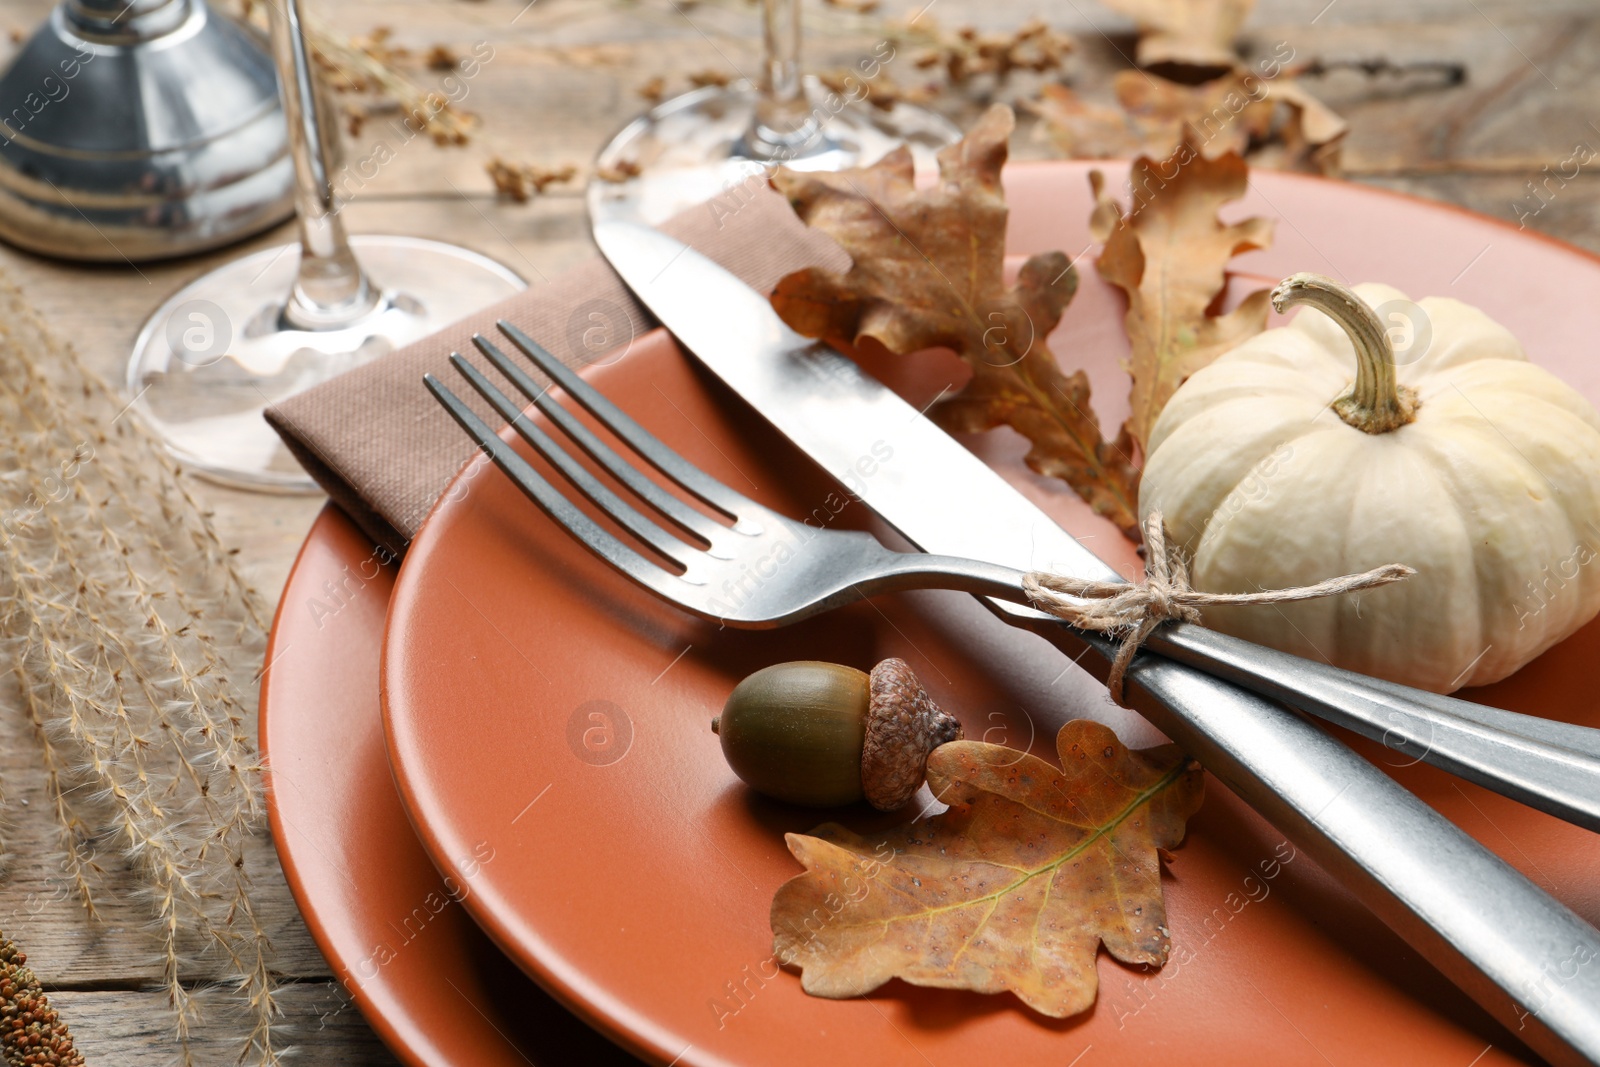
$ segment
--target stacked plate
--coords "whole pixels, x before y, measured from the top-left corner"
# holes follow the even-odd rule
[[[708,723],[734,684],[753,669],[789,659],[828,659],[865,667],[890,654],[905,658],[972,736],[1052,755],[1055,730],[1069,718],[1100,718],[1136,747],[1160,738],[1042,642],[1002,625],[969,598],[940,592],[887,597],[778,632],[723,631],[650,598],[570,541],[480,457],[461,472],[398,568],[331,507],[312,528],[279,605],[262,705],[275,835],[291,885],[319,944],[373,1025],[405,1063],[457,1067],[585,1063],[795,1065],[840,1060],[875,1064],[1212,1062],[1474,1064],[1536,1062],[1531,1054],[1215,780],[1165,883],[1175,956],[1159,973],[1101,960],[1099,1002],[1083,1017],[1050,1021],[1012,999],[894,984],[852,1001],[815,1000],[773,958],[767,911],[776,888],[799,871],[782,839],[822,818],[751,795],[727,769]],[[1600,402],[1600,363],[1586,357],[1600,330],[1600,263],[1582,252],[1461,212],[1341,183],[1262,172],[1239,212],[1279,218],[1275,248],[1241,258],[1243,292],[1302,269],[1475,303],[1522,338],[1533,358]],[[892,536],[658,332],[592,373],[595,384],[692,462],[767,505],[799,517],[828,502],[831,525]],[[1600,857],[1587,833],[1354,737],[1347,740],[1587,919],[1600,922]],[[1087,165],[1014,165],[1007,174],[1013,254],[1089,247]],[[1484,703],[1600,726],[1587,675],[1600,649],[1600,625],[1591,625],[1505,683],[1467,695]],[[1057,338],[1056,353],[1088,371],[1106,425],[1126,415],[1120,302],[1089,270]],[[1130,545],[1061,487],[1026,470],[1021,440],[996,432],[968,443],[1068,529],[1131,576],[1139,565]],[[920,408],[960,377],[955,360],[933,353],[869,367]],[[841,817],[856,830],[896,820],[855,810]]]

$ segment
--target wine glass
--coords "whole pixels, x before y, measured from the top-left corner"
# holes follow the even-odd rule
[[[526,283],[508,268],[476,252],[441,242],[402,236],[346,236],[330,165],[336,158],[337,120],[316,78],[303,28],[300,0],[269,0],[269,31],[289,128],[289,145],[294,164],[299,243],[249,254],[195,280],[164,303],[144,325],[136,341],[125,381],[133,402],[179,460],[215,481],[260,490],[302,491],[316,488],[262,417],[264,407],[407,344],[525,288]]]
[[[627,125],[601,150],[587,196],[592,220],[626,220],[655,224],[688,207],[708,200],[714,213],[721,197],[732,192],[725,209],[738,210],[740,186],[779,164],[798,170],[833,171],[869,164],[900,144],[910,145],[919,170],[933,167],[936,150],[959,139],[961,131],[940,115],[900,100],[885,110],[870,105],[872,83],[895,58],[894,47],[887,40],[859,60],[837,92],[822,85],[815,77],[803,75],[800,64],[800,0],[762,0],[763,56],[759,86],[743,80],[724,86],[705,86],[665,101]]]

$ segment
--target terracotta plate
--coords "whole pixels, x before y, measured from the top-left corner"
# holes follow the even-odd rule
[[[903,655],[972,734],[1044,750],[1061,721],[1084,714],[1108,720],[1135,744],[1151,738],[1039,642],[1009,630],[966,597],[934,593],[883,599],[777,632],[721,632],[641,593],[568,540],[483,461],[474,461],[441,503],[409,554],[390,607],[383,678],[390,754],[403,799],[433,860],[445,871],[486,850],[465,905],[512,958],[583,1017],[652,1061],[679,1064],[952,1063],[992,1061],[1060,1065],[1088,1052],[1120,1060],[1238,1063],[1270,1054],[1276,1062],[1504,1063],[1526,1054],[1223,788],[1216,784],[1168,878],[1169,914],[1181,965],[1150,975],[1103,960],[1101,999],[1090,1014],[1053,1023],[1010,999],[892,985],[845,1003],[809,998],[771,959],[768,907],[774,890],[797,871],[781,835],[810,828],[820,816],[756,798],[727,771],[707,722],[746,672],[785,659],[822,657],[865,667],[885,655]],[[1524,338],[1535,357],[1598,397],[1597,366],[1582,357],[1600,326],[1600,266],[1586,256],[1479,219],[1351,186],[1265,174],[1244,209],[1280,218],[1277,248],[1241,264],[1264,278],[1309,268],[1352,279],[1383,278],[1417,294],[1452,293],[1482,306]],[[593,373],[595,383],[693,461],[770,506],[839,526],[871,525],[826,479],[658,334]],[[1589,917],[1600,917],[1600,864],[1589,835],[1416,766],[1395,773]],[[1019,251],[1087,247],[1085,166],[1014,168],[1008,179]],[[1105,419],[1120,419],[1118,302],[1091,275],[1057,338],[1056,352],[1092,368]],[[1065,493],[1024,470],[1016,440],[993,434],[971,443],[1077,533],[1130,568],[1134,560],[1115,534]],[[1555,715],[1595,715],[1577,650],[1566,648],[1490,698]],[[954,360],[930,354],[874,366],[919,407],[960,376]],[[843,820],[866,832],[875,817],[852,811]]]
[[[468,890],[464,904],[528,972],[596,1025],[659,1063],[806,1063],[841,1053],[872,1062],[942,1062],[1004,1050],[1009,1062],[1068,1063],[1091,1047],[1133,1060],[1232,1061],[1270,1049],[1275,1062],[1507,1062],[1521,1050],[1323,876],[1279,837],[1217,785],[1171,869],[1169,905],[1181,965],[1147,976],[1103,959],[1101,999],[1093,1013],[1058,1024],[1038,1018],[1010,1000],[891,986],[857,1002],[806,999],[792,975],[773,973],[765,912],[773,890],[797,870],[782,847],[782,830],[806,830],[818,817],[754,799],[725,770],[705,722],[743,672],[785,658],[824,656],[865,665],[886,654],[905,655],[976,736],[1040,748],[1063,718],[1087,714],[1110,721],[1134,744],[1152,740],[1039,643],[1002,627],[964,598],[935,593],[884,599],[803,627],[769,634],[719,633],[646,599],[572,546],[498,477],[473,465],[419,538],[396,593],[386,651],[390,745],[404,794],[431,856]],[[1353,187],[1264,173],[1244,210],[1279,216],[1278,247],[1242,263],[1265,278],[1304,268],[1398,283],[1415,294],[1450,293],[1482,306],[1521,335],[1534,356],[1595,397],[1600,369],[1578,359],[1600,324],[1600,269],[1588,256],[1469,215]],[[859,505],[831,514],[838,492],[658,336],[594,373],[598,383],[681,451],[751,495],[798,515],[825,507],[837,526],[864,524]],[[1421,767],[1395,767],[1398,776],[1592,920],[1600,913],[1600,874],[1588,835]],[[1086,246],[1084,166],[1012,167],[1013,252]],[[1090,367],[1103,419],[1121,418],[1117,302],[1091,275],[1064,325],[1057,351]],[[1578,720],[1584,713],[1582,665],[1600,642],[1594,626],[1480,699]],[[996,466],[1102,551],[1118,542],[1070,497],[1021,468],[1017,442],[994,435],[972,442]],[[916,402],[933,397],[959,368],[933,355],[876,367]],[[409,841],[384,853],[401,872]]]
[[[268,798],[273,834],[292,891],[319,946],[357,1005],[388,1045],[411,1067],[566,1067],[573,1062],[621,1067],[639,1063],[564,1010],[501,954],[458,903],[471,884],[444,877],[432,866],[407,821],[387,766],[377,689],[383,623],[394,580],[394,565],[337,509],[329,505],[313,524],[284,590],[273,632],[261,702],[261,739],[269,763]]]

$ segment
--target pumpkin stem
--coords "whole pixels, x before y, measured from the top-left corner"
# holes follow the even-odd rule
[[[1309,305],[1328,315],[1345,331],[1354,346],[1358,370],[1351,392],[1333,403],[1333,409],[1346,423],[1368,434],[1384,434],[1414,420],[1417,403],[1415,391],[1397,381],[1393,349],[1384,327],[1374,311],[1355,291],[1328,277],[1303,271],[1285,279],[1271,292],[1273,307],[1281,313],[1290,306]]]

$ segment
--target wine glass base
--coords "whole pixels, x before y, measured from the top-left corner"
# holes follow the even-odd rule
[[[333,329],[299,329],[284,321],[284,305],[296,279],[300,254],[298,244],[269,249],[235,260],[194,281],[166,301],[146,322],[137,338],[125,382],[133,403],[181,463],[213,481],[245,488],[286,492],[315,491],[316,487],[261,415],[266,407],[419,339],[526,288],[524,280],[494,260],[457,246],[411,237],[366,235],[349,242],[379,297],[373,308],[356,320]]]
[[[601,150],[587,196],[592,221],[628,221],[655,225],[701,202],[720,218],[736,212],[765,181],[768,168],[778,163],[795,170],[834,171],[871,164],[902,143],[910,146],[918,172],[934,173],[936,151],[960,138],[960,130],[937,113],[902,102],[883,110],[864,102],[846,103],[811,76],[804,80],[814,119],[810,138],[788,151],[754,153],[748,135],[754,126],[759,93],[747,83],[701,88],[668,100],[628,124]]]

